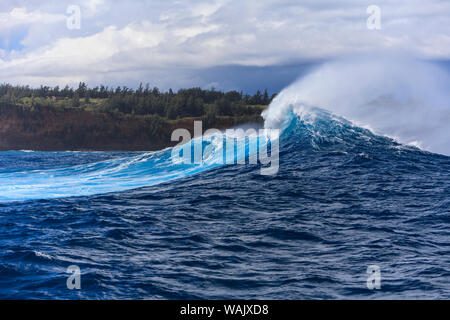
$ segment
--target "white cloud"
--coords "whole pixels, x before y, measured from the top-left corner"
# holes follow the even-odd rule
[[[11,29],[15,28],[19,26],[28,25],[37,23],[46,24],[53,24],[60,21],[67,19],[63,14],[53,14],[42,12],[38,10],[29,12],[24,6],[20,8],[14,8],[8,12],[0,12],[0,24],[2,31]]]
[[[366,8],[371,2],[346,0],[341,2],[308,0],[300,2],[295,0],[243,1],[142,1],[128,2],[100,0],[90,1],[76,1],[46,2],[37,7],[35,2],[29,1],[29,5],[12,9],[10,2],[5,5],[8,11],[0,12],[0,24],[9,30],[25,26],[29,29],[22,43],[26,48],[13,52],[3,51],[0,56],[0,75],[3,81],[37,84],[45,83],[62,85],[66,82],[74,83],[80,80],[115,82],[125,79],[133,79],[137,83],[142,80],[136,77],[148,77],[154,73],[160,75],[166,70],[172,77],[176,68],[201,68],[231,64],[264,66],[284,63],[299,59],[322,58],[358,52],[386,50],[401,50],[428,58],[450,58],[450,3],[435,0],[429,1],[426,5],[417,0],[405,1],[377,1],[382,10],[382,31],[371,31],[366,28]],[[65,8],[70,3],[79,3],[82,9],[82,29],[78,31],[65,29]]]

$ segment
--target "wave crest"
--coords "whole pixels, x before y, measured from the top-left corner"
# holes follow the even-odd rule
[[[319,108],[325,109],[377,134],[389,136],[402,143],[416,146],[428,151],[450,155],[450,101],[450,75],[434,64],[403,57],[393,56],[382,58],[365,56],[349,59],[343,59],[323,64],[282,91],[263,113],[266,128],[275,128],[282,127],[287,115],[292,111],[301,118],[310,117]]]

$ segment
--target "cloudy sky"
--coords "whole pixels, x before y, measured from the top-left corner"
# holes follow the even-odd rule
[[[228,89],[241,86],[251,91],[251,82],[278,90],[275,83],[290,81],[316,61],[365,52],[400,51],[428,59],[450,59],[450,0],[397,0],[393,1],[379,0],[362,1],[358,0],[210,0],[206,1],[138,0],[125,1],[105,0],[41,0],[2,0],[0,11],[0,82],[33,85],[73,85],[83,80],[91,86],[99,84],[137,86],[141,81],[164,89],[196,86]],[[369,15],[366,11],[369,5],[377,5],[381,10],[381,30],[369,30],[366,25]],[[67,20],[74,22],[70,6],[78,6],[80,10],[80,28],[68,28]]]

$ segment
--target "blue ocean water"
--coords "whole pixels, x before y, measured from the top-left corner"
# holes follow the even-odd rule
[[[312,121],[293,116],[280,137],[280,167],[277,175],[260,175],[260,165],[232,165],[176,166],[170,164],[170,149],[152,153],[0,152],[0,299],[327,299],[381,299],[450,298],[450,157],[402,145],[389,138],[380,136],[323,112]],[[369,290],[366,285],[368,265],[378,265],[381,271],[381,290]],[[81,290],[69,290],[66,284],[70,264],[81,268]]]

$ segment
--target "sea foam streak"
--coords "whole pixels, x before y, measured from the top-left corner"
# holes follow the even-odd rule
[[[271,128],[279,127],[291,109],[298,116],[313,112],[311,107],[322,108],[347,119],[359,126],[371,129],[374,133],[391,137],[402,143],[414,145],[428,151],[450,155],[450,76],[433,64],[403,57],[391,56],[382,58],[376,57],[362,56],[325,63],[281,92],[263,114],[266,127]]]

